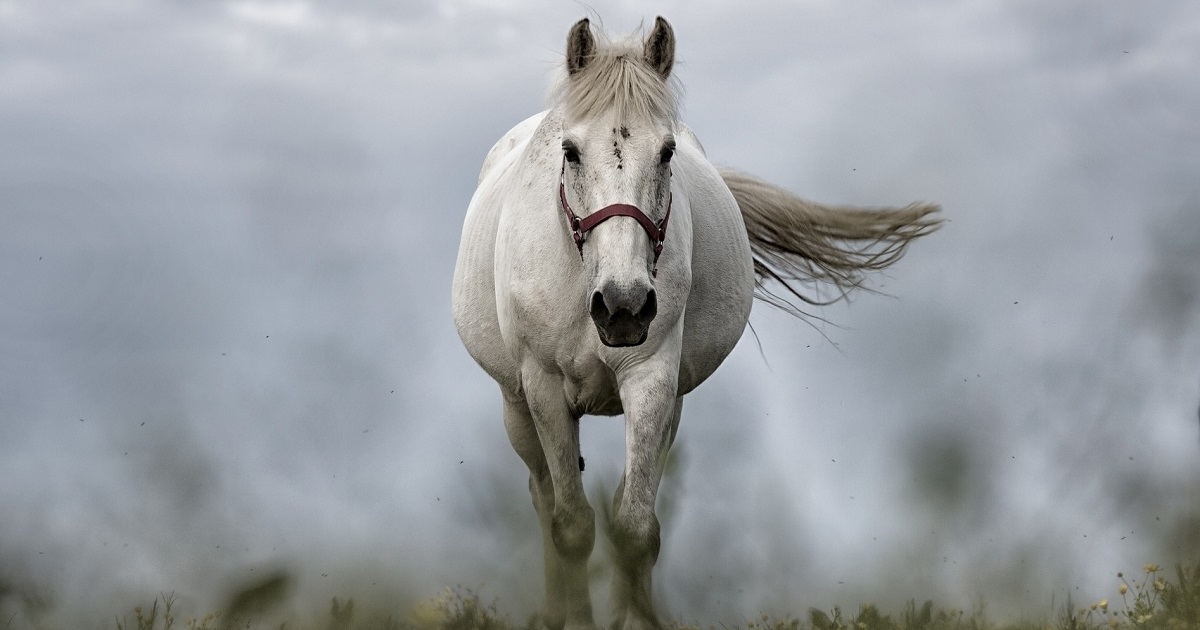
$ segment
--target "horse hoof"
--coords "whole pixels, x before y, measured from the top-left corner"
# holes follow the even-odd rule
[[[626,613],[623,617],[620,616],[613,620],[609,630],[661,630],[662,626],[654,621],[638,614],[630,613]]]

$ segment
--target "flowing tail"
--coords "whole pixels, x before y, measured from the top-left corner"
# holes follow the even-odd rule
[[[720,175],[735,198],[743,216],[752,250],[756,280],[756,297],[793,315],[809,316],[793,298],[810,305],[827,305],[844,298],[853,290],[864,287],[867,272],[882,270],[901,258],[912,241],[938,229],[943,221],[935,215],[941,210],[937,204],[914,203],[902,208],[867,208],[823,205],[800,198],[779,187],[744,173],[721,168]],[[822,283],[833,286],[837,294],[827,299],[822,298],[817,286]],[[786,294],[773,292],[768,285],[772,280],[782,286]]]

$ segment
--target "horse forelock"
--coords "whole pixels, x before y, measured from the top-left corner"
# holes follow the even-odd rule
[[[629,41],[617,42],[599,41],[595,52],[582,70],[569,75],[564,69],[552,91],[553,104],[562,105],[567,120],[579,120],[597,117],[612,112],[622,121],[641,120],[657,120],[672,123],[678,118],[679,88],[674,78],[663,79],[645,59],[640,38],[631,37]]]

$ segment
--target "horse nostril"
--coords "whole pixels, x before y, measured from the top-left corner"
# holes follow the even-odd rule
[[[606,321],[610,319],[610,314],[601,291],[598,290],[593,293],[590,309],[590,314],[594,321]]]
[[[640,322],[647,324],[654,319],[657,310],[656,299],[656,293],[654,289],[650,289],[647,293],[645,301],[642,307],[636,315],[636,319]]]

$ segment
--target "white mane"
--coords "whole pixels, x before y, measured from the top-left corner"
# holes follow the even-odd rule
[[[600,34],[596,42],[596,47],[585,68],[575,74],[568,74],[564,66],[551,91],[551,106],[563,106],[568,119],[586,118],[613,111],[621,119],[640,118],[677,120],[681,88],[674,78],[664,80],[646,60],[643,49],[642,34],[638,32],[623,40],[614,42]]]

